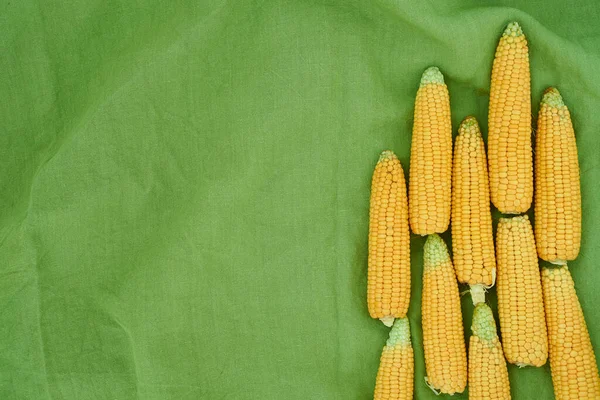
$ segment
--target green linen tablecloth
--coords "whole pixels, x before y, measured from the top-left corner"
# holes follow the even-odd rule
[[[397,0],[247,1],[81,0],[64,1],[4,0],[0,10],[0,399],[66,400],[307,399],[371,399],[380,352],[389,329],[368,316],[365,300],[369,188],[372,170],[381,150],[392,149],[408,167],[414,98],[422,70],[435,64],[444,72],[450,92],[454,130],[468,113],[477,116],[486,134],[491,63],[498,39],[507,21],[519,20],[530,41],[533,111],[535,116],[543,89],[556,84],[571,109],[579,147],[583,204],[583,237],[580,257],[570,264],[595,348],[600,351],[600,246],[600,4],[596,1],[403,1]],[[423,237],[412,237],[413,288],[410,316],[416,360],[415,399],[437,399],[424,383],[420,306]],[[513,399],[553,399],[548,364],[540,369],[509,367]],[[470,298],[463,296],[465,336],[471,321]]]

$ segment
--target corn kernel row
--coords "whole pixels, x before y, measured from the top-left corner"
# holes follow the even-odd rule
[[[472,333],[469,346],[468,372],[469,390],[469,399],[474,400],[507,400],[511,398],[508,371],[501,344],[497,334],[496,326],[491,309],[484,303],[478,303],[474,309],[471,329]]]
[[[491,200],[496,207],[504,214],[518,214],[526,212],[530,207],[533,195],[533,168],[531,134],[530,72],[527,40],[518,23],[514,22],[507,26],[498,44],[492,69],[488,123],[489,127],[488,138],[488,154]]]
[[[404,317],[396,320],[390,332],[389,337],[383,349],[380,360],[380,364],[377,375],[374,396],[374,400],[413,400],[414,362],[414,356],[410,334],[410,328],[408,318]]]
[[[557,400],[582,399],[600,399],[600,379],[595,357],[579,300],[575,291],[574,284],[567,266],[553,268],[543,268],[542,276],[545,305],[550,347],[550,364],[554,389]]]
[[[394,153],[390,151],[383,151],[377,163],[373,176],[371,189],[370,210],[367,296],[369,313],[372,317],[381,319],[386,325],[391,326],[395,318],[405,317],[409,306],[411,281],[410,266],[410,250],[408,218],[408,208],[404,173],[400,162]]]
[[[508,362],[520,365],[543,366],[547,359],[548,349],[545,317],[540,274],[533,232],[528,216],[524,215],[510,218],[501,218],[497,227],[496,252],[498,271],[497,289],[499,317],[505,355]]]
[[[467,380],[467,364],[460,297],[456,277],[446,244],[436,233],[428,236],[424,248],[423,287],[422,292],[422,313],[423,345],[428,386],[443,393],[452,394],[464,391]]]
[[[415,101],[414,122],[412,136],[409,176],[409,214],[411,230],[416,234],[423,235],[445,232],[450,222],[451,194],[452,144],[452,131],[450,113],[449,93],[442,74],[437,67],[430,67],[423,73]]]
[[[485,148],[478,123],[474,117],[467,117],[462,122],[459,128],[454,148],[452,200],[452,236],[453,260],[459,282],[475,285],[492,286],[496,265],[495,261],[488,177]]]
[[[581,234],[581,203],[579,165],[574,131],[569,111],[556,88],[548,88],[542,98],[538,119],[538,125],[536,137],[535,172],[535,232],[538,255],[544,260],[558,264],[564,264],[568,260],[574,260],[579,253]]]

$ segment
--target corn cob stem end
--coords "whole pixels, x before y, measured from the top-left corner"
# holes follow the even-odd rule
[[[567,261],[565,260],[556,259],[554,260],[548,261],[552,264],[561,266],[565,266],[567,265]]]
[[[420,87],[430,84],[436,83],[437,84],[444,84],[444,79],[443,75],[437,67],[433,66],[428,68],[423,72],[420,83]]]
[[[523,35],[523,32],[521,26],[515,21],[513,21],[508,24],[504,32],[503,31],[503,36],[508,37],[508,36],[513,37],[518,37]]]
[[[425,384],[437,395],[440,395],[440,391],[435,388],[432,384],[430,384],[427,377],[424,377]]]
[[[485,303],[485,295],[487,287],[485,285],[481,284],[473,284],[475,285],[470,285],[470,291],[473,304],[475,306],[481,303]]]
[[[394,316],[386,316],[379,319],[381,320],[381,321],[385,326],[390,327],[394,324],[394,320],[395,320]]]

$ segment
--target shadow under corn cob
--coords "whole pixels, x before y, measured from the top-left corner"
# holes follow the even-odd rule
[[[423,287],[422,296],[422,314],[423,344],[427,377],[426,381],[430,387],[443,393],[452,394],[464,391],[467,380],[467,362],[459,290],[453,266],[446,245],[440,236],[433,234],[428,237],[424,247]]]
[[[580,175],[575,135],[569,111],[557,89],[551,87],[545,91],[541,101],[536,138],[535,171],[535,233],[538,256],[544,260],[557,264],[565,264],[567,260],[574,260],[579,254],[581,234],[581,208]]]
[[[372,180],[370,204],[368,271],[368,282],[367,293],[368,307],[371,317],[381,319],[386,326],[391,326],[395,318],[405,317],[409,306],[411,281],[410,258],[410,234],[408,222],[408,206],[404,173],[400,162],[394,153],[390,151],[384,151],[380,156],[375,169]]]

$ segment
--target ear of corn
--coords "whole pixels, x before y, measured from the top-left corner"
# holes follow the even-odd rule
[[[410,224],[413,232],[422,235],[443,232],[447,230],[450,218],[451,196],[452,132],[450,112],[449,94],[442,75],[438,68],[432,67],[424,71],[415,101],[414,121],[412,137],[409,177],[409,204]]]
[[[468,365],[469,399],[476,400],[506,400],[511,398],[509,381],[507,368],[501,344],[497,334],[496,326],[491,309],[484,303],[478,303],[474,310],[471,329],[472,333],[470,340]]]
[[[496,244],[497,270],[497,289],[499,316],[504,352],[508,362],[522,366],[530,365],[535,366],[542,366],[547,360],[548,349],[547,336],[540,274],[532,227],[526,215],[509,218],[501,218],[498,225]]]
[[[581,228],[581,201],[579,168],[575,136],[569,111],[557,89],[549,87],[543,95],[538,118],[538,128],[536,136],[535,171],[535,233],[538,254],[540,258],[553,263],[562,264],[577,257],[580,248]]]
[[[422,305],[422,322],[424,351],[428,385],[433,388],[443,393],[451,394],[464,391],[467,379],[467,363],[459,292],[454,270],[445,242],[436,234],[428,236],[424,249],[424,259]]]
[[[550,364],[555,395],[557,400],[578,399],[600,399],[600,379],[595,357],[581,307],[574,287],[574,283],[567,266],[555,268],[542,268],[542,274],[543,288],[550,347]]]
[[[495,265],[494,245],[493,240],[488,178],[485,148],[478,124],[474,117],[466,117],[460,125],[454,148],[452,192],[452,237],[453,259],[458,281],[472,285],[479,285],[488,286],[493,285]]]
[[[374,400],[413,400],[414,372],[414,356],[410,336],[410,328],[408,318],[404,317],[396,320],[390,332],[389,337],[383,350],[381,356],[379,369],[377,375],[374,396]]]
[[[518,214],[526,212],[530,207],[533,194],[533,170],[531,136],[530,72],[527,41],[520,27],[515,21],[508,25],[499,42],[493,64],[490,93],[489,114],[488,154],[491,197],[492,203],[504,214]]]
[[[368,287],[367,292],[369,313],[374,318],[382,319],[386,325],[391,326],[394,318],[401,318],[406,316],[410,299],[410,233],[408,223],[408,207],[404,174],[400,162],[394,153],[390,151],[384,151],[381,155],[375,169],[372,181],[370,207],[368,274]]]

